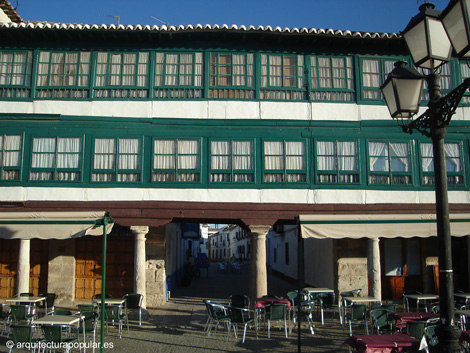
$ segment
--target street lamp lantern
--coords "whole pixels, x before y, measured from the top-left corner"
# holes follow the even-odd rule
[[[470,8],[470,0],[451,0],[448,6],[442,13],[442,21],[450,39],[453,47],[458,57],[470,57],[470,16],[469,12]]]
[[[406,61],[399,61],[395,63],[395,67],[389,75],[381,88],[392,118],[399,119],[408,123],[413,116],[418,112],[420,104],[424,80],[424,76],[415,69],[414,68],[406,67]]]
[[[440,19],[441,11],[436,11],[433,3],[425,3],[419,7],[420,13],[412,18],[402,34],[408,47],[415,66],[433,70],[450,60],[452,50],[452,46],[443,24]]]

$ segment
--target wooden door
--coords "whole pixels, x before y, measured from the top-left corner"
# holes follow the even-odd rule
[[[109,236],[107,245],[106,292],[116,297],[122,297],[124,294],[133,292],[134,260],[134,237],[113,236]],[[91,299],[93,295],[101,293],[102,265],[102,237],[85,237],[77,240],[76,253],[75,295],[76,300],[87,300]]]
[[[12,297],[16,292],[16,279],[18,259],[19,249],[19,245],[20,241],[15,239],[15,240],[0,239],[0,298],[4,299]]]
[[[49,241],[45,240],[33,239],[30,246],[30,291],[36,296],[42,293],[47,293],[48,270],[49,250]]]

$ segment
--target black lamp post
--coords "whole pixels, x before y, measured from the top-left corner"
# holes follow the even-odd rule
[[[404,67],[404,62],[398,62],[381,88],[393,119],[397,119],[405,132],[411,133],[416,130],[432,139],[435,180],[436,210],[439,268],[440,325],[437,330],[439,352],[462,352],[466,350],[459,344],[460,330],[454,323],[453,272],[452,265],[451,240],[444,144],[446,129],[464,93],[470,86],[470,79],[467,79],[445,97],[440,96],[440,76],[436,71],[441,65],[449,61],[453,46],[459,58],[467,55],[470,48],[470,26],[467,0],[452,0],[443,12],[435,10],[433,4],[425,3],[420,8],[420,13],[412,19],[402,34],[406,42],[415,66],[431,70],[425,77],[413,69]],[[413,116],[418,112],[423,80],[426,80],[429,96],[428,109],[420,116],[413,120]]]

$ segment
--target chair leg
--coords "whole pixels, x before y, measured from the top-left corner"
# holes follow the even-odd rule
[[[139,326],[141,326],[141,324],[142,318],[141,320],[142,314],[142,310],[143,309],[139,308]]]
[[[352,323],[353,322],[349,321],[349,326],[350,336],[352,336]]]
[[[227,343],[229,340],[229,338],[232,324],[231,323],[230,321],[229,325],[227,337]]]
[[[245,341],[247,326],[247,324],[245,324],[244,327],[244,331],[242,343],[246,342]]]

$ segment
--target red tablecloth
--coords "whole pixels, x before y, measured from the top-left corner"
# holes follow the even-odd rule
[[[389,321],[394,321],[395,323],[397,328],[403,327],[406,326],[406,322],[411,321],[418,321],[422,320],[425,321],[432,318],[436,318],[440,316],[439,315],[429,312],[397,312],[389,315],[388,320]]]
[[[260,298],[256,299],[255,304],[255,308],[257,309],[264,308],[268,305],[273,304],[287,304],[288,309],[291,310],[291,304],[289,300],[288,299],[276,298],[262,297],[264,298]]]
[[[404,333],[400,333],[398,334],[370,335],[354,335],[349,337],[344,343],[356,349],[355,353],[391,353],[413,351],[419,351],[420,341]]]

